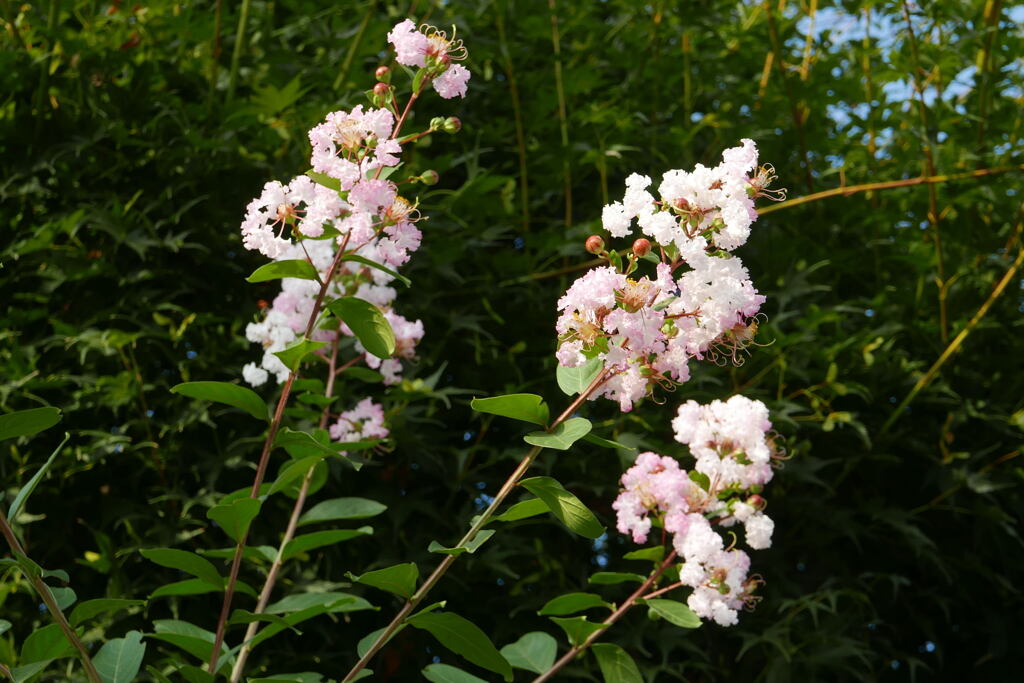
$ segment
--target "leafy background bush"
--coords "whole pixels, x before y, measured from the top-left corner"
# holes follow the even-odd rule
[[[754,569],[768,580],[763,603],[736,626],[686,632],[634,615],[608,635],[636,656],[648,680],[975,679],[1005,672],[1019,658],[1021,466],[1024,384],[1021,380],[1021,123],[1024,5],[996,0],[928,3],[904,5],[872,2],[469,2],[318,2],[303,1],[101,3],[71,0],[4,3],[0,122],[3,289],[8,304],[0,344],[0,406],[7,411],[54,404],[72,441],[19,520],[34,560],[68,570],[79,598],[143,597],[174,576],[142,559],[140,547],[217,548],[225,542],[204,515],[215,494],[248,485],[259,440],[246,416],[171,395],[168,387],[193,379],[235,380],[255,354],[241,332],[276,287],[242,282],[261,258],[242,249],[237,228],[245,205],[268,178],[286,179],[306,168],[306,130],[330,111],[358,104],[382,56],[385,32],[402,16],[459,28],[470,49],[470,95],[456,106],[463,133],[422,146],[414,163],[439,170],[443,181],[426,196],[425,248],[413,258],[403,314],[426,325],[420,360],[392,406],[394,450],[362,473],[332,469],[327,492],[371,497],[390,506],[372,535],[289,565],[284,588],[341,585],[345,573],[410,560],[432,567],[429,541],[451,542],[511,469],[522,448],[518,428],[469,411],[469,397],[532,390],[559,406],[553,363],[555,301],[589,259],[580,246],[627,175],[714,163],[722,149],[752,137],[794,198],[857,184],[941,176],[934,181],[779,205],[764,215],[741,254],[768,303],[757,347],[742,367],[700,366],[689,384],[624,416],[598,403],[589,412],[604,435],[665,453],[685,454],[671,442],[668,420],[678,402],[744,393],[766,401],[793,457],[770,487],[775,547],[754,557]],[[596,568],[628,569],[626,540],[613,533],[593,544],[542,518],[528,520],[460,563],[436,593],[504,645],[528,630],[552,628],[534,613],[550,596],[581,587]],[[395,605],[375,594],[383,610],[307,622],[302,639],[284,633],[257,652],[249,671],[316,670],[337,678],[353,661],[354,642],[389,619]],[[612,502],[627,455],[583,446],[542,460],[535,473],[558,476],[613,528]],[[99,622],[86,639],[111,638],[172,615],[212,629],[216,614],[204,598],[159,599]],[[48,620],[18,572],[0,574],[1,613],[14,627],[0,638],[0,662],[16,663],[19,643]],[[422,632],[407,629],[386,649],[376,667],[378,680],[409,680],[440,651]],[[4,442],[0,476],[12,496],[60,439],[57,429],[28,442]],[[279,500],[254,529],[257,543],[275,543],[289,510]],[[160,668],[175,648],[153,640],[145,663]],[[582,659],[563,674],[597,680],[597,667]],[[368,388],[356,382],[342,390],[360,397]],[[75,675],[52,668],[45,681]]]

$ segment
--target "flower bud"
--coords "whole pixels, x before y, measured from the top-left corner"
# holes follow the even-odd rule
[[[430,121],[430,130],[435,131],[442,130],[444,127],[446,119],[443,117],[433,117]]]
[[[457,133],[461,130],[462,126],[461,120],[458,118],[453,116],[447,118],[444,123],[443,128],[444,132],[451,134]]]
[[[377,82],[373,89],[374,96],[385,98],[390,91],[390,87],[387,83],[383,82]]]
[[[635,240],[632,246],[632,251],[637,258],[642,258],[648,254],[651,249],[651,245],[650,241],[644,238],[640,238]]]
[[[439,179],[439,175],[436,171],[432,170],[427,170],[422,173],[419,177],[420,182],[426,185],[431,186],[437,184]]]
[[[585,245],[586,251],[597,256],[604,251],[605,247],[604,241],[600,236],[592,235],[586,240]]]
[[[749,505],[753,507],[757,510],[764,510],[768,502],[761,496],[756,494],[748,498],[746,502]]]
[[[382,81],[386,83],[390,81],[390,71],[389,67],[381,65],[377,68],[375,72],[375,77],[378,81]]]

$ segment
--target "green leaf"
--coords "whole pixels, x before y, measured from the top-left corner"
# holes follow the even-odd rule
[[[501,648],[500,652],[513,667],[541,674],[550,669],[555,660],[557,649],[557,641],[547,633],[537,631],[528,633],[523,636],[517,641]]]
[[[477,411],[546,426],[549,416],[548,406],[540,396],[533,394],[519,393],[478,399],[474,398],[471,402],[471,408]]]
[[[142,606],[146,604],[145,600],[122,599],[107,598],[103,599],[96,599],[85,601],[76,606],[69,617],[69,621],[72,626],[78,626],[83,622],[99,614],[118,611],[136,606]]]
[[[692,469],[688,474],[690,480],[697,484],[705,491],[709,491],[711,482],[708,475]]]
[[[138,673],[147,647],[142,641],[142,634],[137,631],[129,631],[124,637],[111,640],[105,643],[93,659],[94,665],[104,683],[132,683]]]
[[[22,645],[20,663],[27,664],[74,656],[74,648],[66,638],[60,627],[56,624],[49,624],[35,630],[27,636]]]
[[[227,404],[245,411],[257,419],[269,421],[269,412],[265,403],[261,397],[253,391],[245,387],[224,382],[204,381],[179,384],[172,388],[171,392],[193,398]]]
[[[436,541],[432,541],[428,548],[428,552],[453,555],[459,555],[466,552],[472,554],[496,532],[493,530],[481,530],[476,534],[472,540],[464,545],[449,548],[442,545]]]
[[[380,514],[387,510],[387,506],[376,501],[358,497],[348,497],[327,500],[317,504],[300,517],[297,525],[300,527],[305,525],[328,521],[370,518]]]
[[[391,276],[402,283],[407,287],[411,286],[411,280],[395,271],[381,264],[361,256],[354,254],[347,254],[341,258],[341,261],[346,261],[357,262],[367,266],[381,271]]]
[[[53,660],[51,659],[11,668],[11,674],[15,683],[24,683],[30,680],[38,673],[45,669]]]
[[[290,371],[296,371],[306,356],[327,345],[328,342],[312,341],[302,337],[295,340],[284,349],[274,353]]]
[[[451,612],[432,612],[418,614],[406,620],[411,626],[428,631],[443,645],[450,650],[477,665],[500,674],[507,681],[511,681],[513,677],[511,666],[499,652],[484,632],[467,619]]]
[[[143,557],[161,566],[186,572],[219,590],[223,589],[224,580],[211,562],[193,553],[179,549],[163,548],[139,550]]]
[[[362,598],[347,593],[337,592],[325,592],[323,593],[303,593],[291,595],[267,606],[264,611],[268,614],[281,614],[295,612],[301,612],[312,607],[322,607],[328,612],[350,612],[376,608]]]
[[[664,559],[665,551],[665,546],[652,546],[654,547],[645,548],[629,552],[624,555],[622,559],[631,560],[641,560],[650,561],[655,563],[659,563]]]
[[[601,629],[603,625],[589,622],[586,617],[582,616],[567,618],[551,617],[549,618],[565,631],[571,644],[575,646],[582,644],[591,634]]]
[[[531,498],[526,500],[518,502],[512,506],[502,514],[495,517],[490,521],[496,521],[507,522],[516,521],[542,514],[548,511],[548,506],[541,498]]]
[[[285,546],[282,560],[287,560],[307,551],[345,541],[361,536],[372,535],[374,528],[366,526],[355,529],[327,530],[303,535],[296,537]]]
[[[258,514],[262,504],[259,499],[251,498],[237,499],[226,505],[218,505],[211,508],[207,511],[207,517],[218,524],[237,544],[247,535],[251,522]]]
[[[554,515],[571,530],[584,537],[593,539],[598,537],[604,532],[604,528],[589,509],[555,479],[548,477],[534,477],[520,482],[520,484],[543,501]]]
[[[0,619],[0,635],[1,635],[10,629],[13,625],[11,622],[4,619]]]
[[[605,683],[645,683],[636,664],[630,655],[623,649],[617,645],[609,643],[595,643],[591,648],[597,658]]]
[[[339,192],[341,188],[341,183],[339,179],[327,175],[322,173],[316,172],[311,169],[304,174],[320,185]]]
[[[319,273],[307,260],[297,259],[270,262],[256,269],[245,281],[252,283],[256,283],[285,278],[292,278],[319,281]]]
[[[331,442],[325,430],[317,432],[316,437],[308,433],[291,429],[286,427],[280,431],[275,439],[275,447],[282,447],[294,458],[300,458],[318,455],[338,457],[341,451],[367,450],[379,444],[380,440],[371,440],[356,442],[341,443]],[[350,455],[339,459],[357,470],[361,468],[362,462]]]
[[[355,297],[341,297],[330,303],[327,308],[345,323],[368,352],[379,358],[388,358],[394,353],[396,341],[392,328],[380,309],[373,304]]]
[[[282,625],[285,629],[289,629],[301,636],[303,633],[278,615],[265,613],[257,614],[241,609],[235,609],[228,620],[228,624],[247,624],[257,622],[275,623]]]
[[[488,683],[484,680],[450,665],[435,663],[426,667],[422,670],[422,674],[425,679],[433,683]]]
[[[555,598],[546,603],[537,614],[541,616],[564,616],[595,607],[601,607],[611,610],[612,606],[596,594],[576,592],[563,595]]]
[[[189,579],[163,585],[158,588],[149,595],[150,600],[162,597],[171,596],[198,595],[216,592],[220,592],[224,588],[218,588],[200,579]]]
[[[419,570],[415,563],[405,563],[378,570],[373,571],[357,576],[349,572],[345,575],[356,582],[390,592],[405,598],[409,598],[415,590],[419,575]]]
[[[268,492],[268,495],[284,490],[299,480],[305,477],[307,473],[318,465],[324,459],[324,455],[318,454],[287,462],[282,467],[277,477]]]
[[[632,452],[636,452],[636,448],[617,442],[600,437],[592,433],[589,433],[583,437],[583,440],[598,446],[610,449],[620,449]]]
[[[363,382],[372,383],[378,383],[383,381],[384,377],[380,372],[364,367],[354,366],[344,370],[344,372],[338,376],[348,379],[355,379]]]
[[[60,451],[69,438],[69,434],[65,433],[64,439],[51,454],[47,460],[43,465],[19,491],[8,509],[7,516],[9,520],[15,521],[17,517],[28,498],[51,467]]]
[[[523,437],[525,441],[531,445],[560,450],[568,450],[574,443],[588,434],[592,426],[589,420],[579,417],[567,419],[557,426],[553,432],[538,431],[532,432]]]
[[[357,644],[357,655],[361,659],[376,641],[379,636],[388,628],[382,627],[374,631],[361,638]],[[407,626],[403,623],[396,627],[394,631],[384,644],[385,645]]]
[[[54,598],[57,604],[57,606],[61,611],[65,610],[77,600],[77,596],[74,590],[69,587],[50,587],[50,591]]]
[[[588,582],[595,585],[612,585],[630,582],[642,583],[647,579],[642,575],[634,573],[620,572],[598,572],[589,577]]]
[[[0,415],[0,440],[33,435],[51,427],[59,422],[61,415],[61,411],[54,407],[41,407]]]
[[[599,358],[594,358],[574,368],[569,368],[558,365],[556,371],[556,378],[559,388],[566,394],[570,396],[580,394],[587,389],[603,370],[603,361]]]
[[[147,638],[160,640],[174,645],[204,662],[208,661],[213,648],[215,634],[185,621],[175,620],[155,620],[153,624],[155,633],[146,634]],[[218,670],[229,669],[233,664],[233,657],[224,655],[228,655],[227,647],[222,645],[220,662]]]
[[[270,677],[252,678],[247,679],[249,683],[322,683],[324,677],[320,674],[311,672],[302,672],[304,673],[277,674]]]
[[[650,612],[656,614],[672,624],[685,628],[698,628],[702,623],[700,619],[687,605],[673,600],[663,599],[649,599],[644,602],[649,608]]]

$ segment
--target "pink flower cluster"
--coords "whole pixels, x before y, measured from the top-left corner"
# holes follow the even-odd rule
[[[704,406],[691,401],[681,406],[673,425],[677,440],[688,445],[697,462],[694,475],[683,469],[675,459],[650,452],[640,454],[631,468],[621,478],[622,490],[613,505],[617,513],[617,529],[639,543],[645,543],[655,522],[672,536],[672,546],[682,559],[680,582],[693,589],[687,604],[697,614],[727,627],[737,622],[737,610],[757,600],[752,594],[760,580],[748,577],[750,561],[746,553],[727,545],[714,526],[727,528],[742,522],[747,545],[753,549],[770,548],[774,522],[762,512],[766,502],[760,494],[771,475],[771,459],[775,455],[766,408],[763,403],[735,395],[726,402],[716,401]]]
[[[246,339],[263,347],[263,358],[242,368],[244,380],[255,387],[264,384],[272,374],[279,383],[286,380],[290,371],[275,354],[303,336],[313,313],[322,282],[326,281],[340,249],[394,271],[405,265],[422,240],[416,203],[400,196],[398,185],[387,178],[401,160],[402,149],[394,109],[354,107],[351,111],[334,111],[309,131],[312,174],[299,176],[287,184],[268,182],[260,195],[249,204],[241,228],[244,246],[277,261],[306,260],[318,271],[319,281],[284,277],[280,290],[262,319],[246,326]],[[396,353],[385,360],[367,352],[343,322],[333,330],[314,325],[310,338],[322,342],[353,336],[352,350],[363,356],[367,366],[379,370],[387,386],[401,380],[402,359],[414,359],[417,345],[424,335],[423,322],[406,320],[392,308],[397,291],[388,285],[395,279],[386,271],[352,259],[338,263],[325,293],[326,301],[341,296],[356,296],[379,307],[396,335]],[[425,76],[442,97],[464,96],[470,72],[455,62],[467,58],[462,43],[433,28],[417,32],[413,23],[407,19],[395,26],[389,35],[400,63],[427,69]],[[350,440],[358,431],[365,439],[386,437],[381,408],[367,399],[340,419],[331,431],[335,439]]]
[[[389,435],[389,431],[386,427],[383,407],[369,398],[364,398],[352,409],[341,413],[336,423],[330,426],[329,431],[331,438],[342,443],[349,443],[363,440],[384,439]]]
[[[741,260],[727,252],[744,243],[757,215],[753,208],[754,198],[765,195],[771,172],[762,169],[752,176],[758,159],[754,142],[745,139],[742,146],[725,151],[722,164],[712,170],[699,165],[692,173],[676,169],[665,174],[658,202],[646,189],[652,180],[634,173],[627,180],[624,200],[604,207],[603,225],[615,237],[627,236],[635,217],[644,232],[662,247],[662,263],[657,266],[655,279],[629,277],[637,262],[632,261],[625,274],[611,267],[596,268],[578,279],[558,302],[560,316],[555,326],[559,335],[558,362],[565,367],[574,367],[592,358],[600,358],[611,376],[592,397],[605,396],[618,401],[623,411],[631,410],[633,403],[660,385],[668,387],[689,379],[688,360],[731,358],[736,363],[742,362],[736,353],[751,343],[757,326],[755,319],[765,298],[756,291]],[[676,270],[685,265],[690,268],[677,275]]]

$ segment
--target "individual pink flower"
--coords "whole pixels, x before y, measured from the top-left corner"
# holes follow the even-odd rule
[[[394,26],[388,34],[387,38],[394,48],[396,53],[396,61],[406,66],[415,67],[424,67],[428,44],[428,38],[416,29],[415,23],[409,19],[405,19]]]
[[[442,98],[450,99],[456,96],[465,97],[467,90],[467,84],[471,76],[470,71],[460,64],[451,64],[443,74],[433,80],[432,84],[434,88]]]

